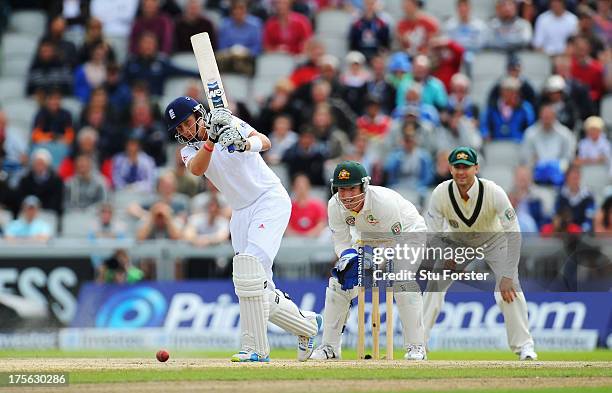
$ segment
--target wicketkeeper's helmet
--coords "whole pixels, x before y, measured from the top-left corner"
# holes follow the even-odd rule
[[[333,195],[337,192],[337,187],[348,187],[358,185],[363,185],[362,189],[364,192],[370,180],[366,170],[363,165],[356,161],[343,161],[336,166],[333,177],[330,181]]]

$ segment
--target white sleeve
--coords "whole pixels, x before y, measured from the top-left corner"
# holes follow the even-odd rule
[[[350,248],[352,245],[352,241],[349,227],[344,218],[337,207],[336,203],[332,197],[328,203],[328,214],[329,226],[332,233],[334,249],[338,258],[344,250]]]
[[[239,118],[235,116],[234,117],[233,121],[234,120],[232,125],[236,128],[245,139],[248,138],[249,134],[255,130],[252,126],[247,123]]]
[[[189,163],[197,153],[198,150],[193,146],[189,145],[185,146],[181,149],[181,157],[184,164],[187,168]]]
[[[427,212],[425,217],[425,221],[427,228],[429,232],[442,232],[444,224],[444,217],[442,213],[440,208],[441,198],[442,195],[438,187],[432,193],[430,200],[430,204]]]
[[[399,204],[399,208],[402,224],[402,232],[427,232],[427,227],[424,218],[421,216],[416,208],[411,202],[406,200],[402,198]]]
[[[535,27],[535,33],[532,42],[533,46],[540,49],[543,48],[545,39],[544,35],[545,33],[542,19],[542,15],[536,20]]]
[[[512,278],[518,266],[520,260],[521,244],[522,240],[517,216],[505,192],[501,187],[496,185],[493,189],[494,193],[494,206],[498,217],[505,233],[507,240],[507,262],[502,267],[502,276]]]

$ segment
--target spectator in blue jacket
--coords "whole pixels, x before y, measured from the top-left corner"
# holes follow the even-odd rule
[[[385,165],[385,170],[388,185],[397,188],[407,188],[421,190],[429,185],[433,179],[433,165],[432,160],[428,152],[420,147],[416,132],[410,123],[406,123],[403,132],[403,146],[390,154]]]
[[[415,83],[419,83],[423,85],[422,94],[422,102],[434,106],[438,109],[443,109],[447,107],[448,103],[447,93],[443,83],[436,77],[430,75],[431,65],[429,58],[424,55],[419,55],[414,58],[412,66],[412,77],[407,78],[403,78],[397,89],[397,106],[400,107],[406,103],[406,94],[408,89]]]
[[[517,142],[522,142],[524,131],[536,121],[533,107],[528,102],[523,100],[519,94],[520,86],[520,82],[517,78],[511,77],[507,77],[502,81],[500,98],[494,103],[490,103],[484,112],[481,121],[481,133],[485,139],[502,140],[509,140]]]
[[[145,32],[138,38],[138,54],[129,58],[125,66],[124,72],[127,83],[131,85],[137,81],[144,81],[148,87],[151,94],[155,96],[159,96],[163,95],[164,84],[167,78],[174,76],[200,77],[199,73],[178,67],[172,63],[163,55],[158,53],[158,44],[156,35],[149,32]]]
[[[555,208],[556,212],[561,212],[567,209],[572,211],[572,223],[580,226],[583,232],[591,232],[593,229],[593,218],[595,214],[595,201],[591,192],[583,185],[581,185],[581,171],[579,166],[574,165],[570,165],[565,174],[565,184],[561,189],[556,199]]]
[[[80,99],[83,104],[87,104],[90,98],[91,92],[94,89],[104,84],[107,78],[108,45],[102,41],[100,41],[92,47],[90,59],[76,69],[74,77],[74,95]]]
[[[258,18],[248,13],[248,2],[245,0],[233,0],[231,4],[230,16],[224,19],[219,30],[218,41],[218,49],[223,50],[228,49],[237,45],[248,49],[252,57],[260,54],[262,47],[262,23]]]
[[[351,51],[358,51],[364,54],[368,61],[382,49],[390,49],[391,39],[389,23],[385,18],[378,14],[377,7],[378,0],[364,0],[363,10],[359,18],[351,26],[349,33],[349,46]]]

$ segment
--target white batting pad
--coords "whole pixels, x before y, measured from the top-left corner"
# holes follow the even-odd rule
[[[297,336],[305,336],[310,337],[318,334],[318,326],[316,320],[316,314],[308,311],[301,312],[296,304],[281,291],[277,289],[274,291],[268,291],[268,296],[270,307],[269,321],[283,329]]]
[[[404,347],[408,344],[425,344],[425,335],[423,323],[423,298],[420,291],[416,292],[395,292],[394,296],[402,326],[402,329],[404,341]]]
[[[329,280],[329,284],[326,290],[325,307],[323,313],[323,331],[322,344],[326,344],[331,345],[335,352],[339,355],[341,348],[341,337],[344,326],[348,317],[351,299],[356,296],[356,289],[348,291],[342,290],[340,285],[336,278],[332,277]]]
[[[253,351],[263,357],[268,356],[270,351],[267,335],[267,323],[269,312],[269,303],[266,288],[267,284],[265,272],[258,258],[245,254],[239,254],[233,257],[233,280],[235,292],[239,299],[240,311],[241,342],[242,350]]]

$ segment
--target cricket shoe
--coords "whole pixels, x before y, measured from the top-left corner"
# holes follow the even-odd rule
[[[250,351],[241,351],[232,356],[231,359],[232,362],[269,362],[270,360],[269,356],[263,357],[254,352]]]
[[[520,353],[519,358],[519,360],[523,361],[530,360],[537,360],[537,353],[536,353],[532,344],[528,344],[524,346],[523,346]]]
[[[313,352],[314,348],[314,343],[316,336],[321,328],[322,322],[322,317],[320,314],[316,314],[315,319],[316,317],[317,329],[317,334],[310,337],[306,336],[298,336],[298,344],[297,359],[302,362],[308,360],[311,356]]]
[[[310,359],[319,361],[332,360],[340,360],[341,356],[340,352],[336,353],[332,346],[327,344],[322,344],[314,350],[310,358]]]
[[[405,355],[404,354],[404,359],[409,360],[427,360],[426,350],[424,345],[418,344],[408,344],[407,347],[407,351]]]

